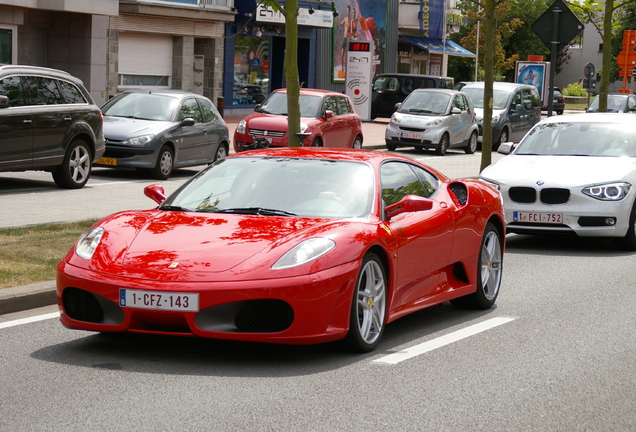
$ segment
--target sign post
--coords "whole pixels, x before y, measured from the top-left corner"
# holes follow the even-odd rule
[[[345,93],[352,99],[356,113],[365,121],[371,119],[372,78],[374,45],[374,41],[359,41],[353,40],[348,42],[347,50],[346,81],[345,83],[346,89]]]

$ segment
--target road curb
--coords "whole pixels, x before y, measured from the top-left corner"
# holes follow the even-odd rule
[[[0,289],[0,315],[15,312],[46,306],[52,305],[57,302],[56,289],[55,281],[46,281],[22,286]]]

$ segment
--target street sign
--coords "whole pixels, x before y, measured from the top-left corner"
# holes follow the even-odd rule
[[[593,78],[595,74],[595,66],[591,63],[587,63],[584,68],[584,76],[587,78]]]
[[[633,69],[636,65],[636,52],[632,49],[623,49],[617,54],[616,61],[618,66],[622,69]]]
[[[588,90],[591,90],[596,88],[596,80],[588,78],[584,78],[583,81],[583,87]]]
[[[555,45],[558,53],[573,40],[584,28],[583,24],[570,9],[563,0],[557,0],[530,26],[549,50]],[[554,13],[558,14],[558,22],[556,30],[554,27]],[[556,34],[556,39],[553,38]],[[552,43],[553,41],[557,44]]]

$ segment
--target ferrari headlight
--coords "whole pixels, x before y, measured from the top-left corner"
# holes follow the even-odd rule
[[[86,259],[90,259],[100,242],[104,232],[104,228],[100,227],[93,227],[86,231],[79,239],[76,244],[75,249],[75,253],[82,258]]]
[[[301,265],[316,259],[332,250],[337,245],[333,240],[325,238],[312,238],[302,242],[283,255],[272,267],[273,270],[285,269]]]
[[[145,135],[131,138],[127,140],[122,141],[121,143],[122,145],[137,146],[141,146],[151,141],[154,137],[154,135],[150,134],[152,135]]]
[[[246,121],[243,119],[238,123],[236,131],[238,133],[244,134],[246,130]]]
[[[617,183],[612,183],[587,187],[583,189],[583,193],[593,198],[605,201],[618,201],[624,199],[631,189],[631,184],[624,182],[615,182]]]

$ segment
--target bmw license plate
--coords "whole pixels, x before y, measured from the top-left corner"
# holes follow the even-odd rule
[[[97,165],[97,164],[102,165],[116,166],[117,164],[117,159],[113,158],[103,157],[94,163]]]
[[[419,133],[413,133],[403,132],[399,134],[400,136],[400,138],[417,139],[421,139],[421,134]]]
[[[513,222],[528,222],[533,223],[556,224],[563,224],[563,215],[560,213],[536,212],[524,212],[517,211],[513,212]]]
[[[192,293],[162,292],[137,290],[120,288],[120,306],[132,308],[157,310],[178,311],[198,312],[199,308],[198,293]]]

